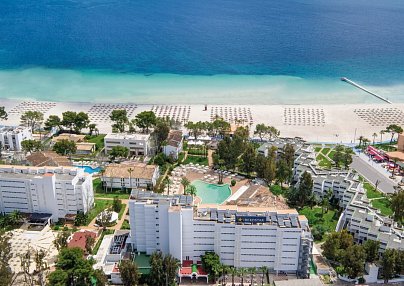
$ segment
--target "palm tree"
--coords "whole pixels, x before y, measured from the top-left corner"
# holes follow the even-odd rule
[[[193,185],[189,185],[186,190],[186,193],[192,196],[192,201],[194,201],[194,196],[196,196],[197,192],[197,190],[195,186]]]
[[[106,179],[103,177],[105,173],[105,168],[101,168],[101,170],[99,171],[101,178],[101,183],[104,190],[106,193],[106,185],[104,181]]]
[[[382,143],[383,139],[382,141],[383,137],[383,134],[385,134],[385,130],[381,130],[380,133],[380,143]]]
[[[185,195],[186,188],[190,185],[190,181],[185,177],[184,176],[181,180],[181,184],[183,187],[183,192]]]
[[[227,274],[228,274],[230,270],[229,266],[225,265],[222,265],[221,269],[222,271],[222,281],[221,281],[223,286],[225,286],[227,283]]]
[[[373,145],[375,145],[375,138],[377,137],[377,133],[373,133],[372,138],[373,136]]]
[[[359,139],[359,147],[361,147],[362,143],[362,142],[364,138],[365,137],[361,136],[357,139]]]
[[[129,174],[129,188],[132,188],[132,174],[134,170],[135,169],[130,168],[127,170]]]
[[[167,193],[169,196],[170,187],[172,183],[172,181],[167,177],[165,177],[163,181],[163,183],[167,188]]]
[[[232,279],[232,286],[235,286],[234,280],[236,275],[238,274],[238,272],[237,268],[233,267],[232,268],[231,266],[229,271],[231,275]]]
[[[239,268],[239,272],[241,280],[241,285],[244,286],[244,275],[246,271],[246,269],[242,267],[243,268]]]
[[[250,274],[250,285],[253,285],[254,276],[256,273],[256,268],[254,267],[252,267],[248,269],[248,271]]]
[[[265,266],[261,266],[260,269],[260,270],[262,273],[261,285],[263,286],[264,284],[265,275],[267,274],[268,270],[269,269]]]

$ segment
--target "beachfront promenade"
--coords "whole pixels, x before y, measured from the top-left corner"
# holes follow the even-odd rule
[[[363,136],[372,140],[372,134],[384,129],[390,124],[404,125],[404,104],[358,104],[336,105],[234,105],[211,105],[207,104],[206,111],[204,105],[180,104],[171,104],[167,105],[161,104],[138,104],[134,103],[122,104],[79,103],[57,102],[43,102],[8,100],[2,100],[0,106],[5,106],[9,116],[9,120],[0,124],[14,125],[19,124],[21,114],[28,110],[39,110],[43,112],[45,119],[50,115],[60,115],[65,111],[83,111],[88,113],[92,122],[96,124],[101,133],[111,132],[111,123],[109,119],[110,112],[114,109],[127,109],[130,118],[134,118],[138,113],[147,110],[158,110],[158,116],[168,116],[181,122],[192,121],[210,121],[217,115],[222,117],[229,121],[239,120],[255,129],[255,124],[262,123],[274,126],[280,130],[282,136],[287,137],[299,136],[310,142],[353,143],[354,139]]]

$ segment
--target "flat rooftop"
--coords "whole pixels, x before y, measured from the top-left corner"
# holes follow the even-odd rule
[[[127,133],[109,133],[105,136],[104,140],[124,140],[122,139],[131,140],[147,140],[150,138],[150,134],[134,133],[131,134]]]

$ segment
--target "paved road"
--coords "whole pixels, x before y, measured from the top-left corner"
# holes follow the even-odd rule
[[[376,180],[380,180],[380,184],[378,185],[378,189],[382,191],[384,193],[394,193],[395,191],[393,187],[397,184],[374,168],[361,158],[357,156],[353,156],[353,163],[351,164],[351,168],[355,169],[358,173],[364,177],[370,182],[375,185]]]

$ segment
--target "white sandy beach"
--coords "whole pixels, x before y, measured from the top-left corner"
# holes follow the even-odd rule
[[[191,121],[207,121],[211,120],[211,114],[215,114],[221,111],[224,115],[226,110],[234,116],[237,112],[251,114],[252,120],[251,128],[255,129],[255,124],[262,123],[275,126],[281,131],[281,136],[291,137],[298,136],[312,142],[332,142],[353,143],[354,139],[362,135],[371,140],[373,133],[378,133],[389,124],[394,123],[404,125],[404,104],[358,104],[336,105],[219,105],[208,105],[208,110],[204,112],[204,105],[194,105],[172,104],[158,106],[168,110],[166,114],[173,115],[175,106],[183,108],[180,114],[176,114],[177,118],[182,118],[183,114]],[[11,100],[2,100],[0,105],[5,106],[10,118],[0,124],[5,125],[17,125],[22,112],[28,108],[45,111],[45,118],[52,114],[59,115],[68,110],[89,112],[95,104],[91,103],[79,103],[57,102],[50,104],[44,104],[47,102],[31,101],[25,101]],[[111,123],[108,119],[108,104],[97,104],[101,110],[106,109],[106,114],[91,113],[92,121],[97,124],[101,133],[111,132]],[[132,110],[131,118],[135,117],[137,113],[157,107],[157,105],[145,105],[127,104],[128,108]],[[184,111],[185,107],[189,112],[188,116]],[[388,139],[388,134],[386,134],[384,140]],[[375,141],[380,140],[379,134]],[[171,106],[171,114],[169,110]]]

